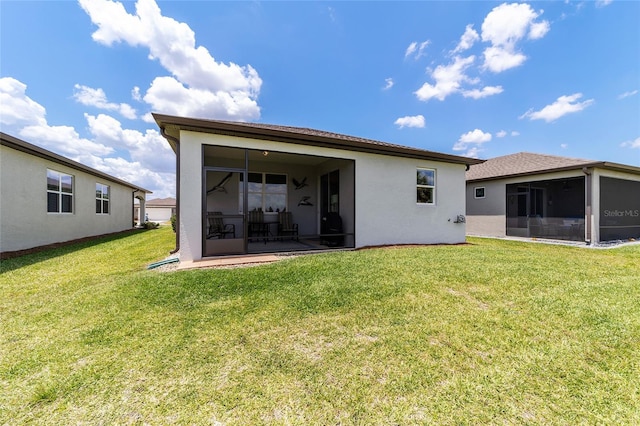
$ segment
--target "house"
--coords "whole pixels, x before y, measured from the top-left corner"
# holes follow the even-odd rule
[[[166,198],[148,199],[145,204],[145,209],[146,215],[142,218],[148,221],[162,223],[169,222],[172,216],[176,214],[176,199],[172,197]],[[139,222],[141,217],[139,213],[140,207],[138,203],[136,203],[134,216],[135,220]]]
[[[146,195],[149,191],[4,133],[0,133],[0,253],[5,257],[15,252],[68,241],[132,229],[134,198],[140,199],[143,210]]]
[[[511,236],[583,241],[589,243],[635,238],[640,238],[640,167],[601,161],[596,161],[522,152],[490,159],[480,164],[472,165],[466,175],[466,210],[468,234],[500,237]]]
[[[312,129],[263,124],[216,121],[154,114],[155,120],[177,156],[177,205],[178,215],[177,244],[182,260],[192,261],[212,256],[299,250],[313,250],[340,247],[354,248],[394,244],[452,244],[465,242],[464,209],[464,185],[466,168],[480,160],[429,151]]]

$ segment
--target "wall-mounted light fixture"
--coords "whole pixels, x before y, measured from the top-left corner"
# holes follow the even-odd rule
[[[265,151],[262,152],[263,156],[265,156],[265,157],[269,155],[269,152],[265,150]]]

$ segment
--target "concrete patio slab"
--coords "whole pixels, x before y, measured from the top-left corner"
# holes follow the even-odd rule
[[[241,256],[213,258],[196,261],[180,262],[176,270],[183,270],[201,268],[230,267],[237,266],[245,266],[253,264],[262,264],[275,262],[282,259],[272,254],[266,254],[264,255],[255,255]]]

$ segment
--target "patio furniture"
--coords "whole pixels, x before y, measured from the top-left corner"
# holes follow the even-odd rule
[[[268,224],[264,220],[264,214],[262,210],[254,210],[249,212],[248,217],[248,239],[250,240],[256,236],[259,240],[261,237],[266,245],[268,234]]]
[[[321,224],[321,244],[325,244],[330,247],[344,246],[345,235],[343,229],[342,220],[337,212],[329,212],[324,216],[322,217]]]
[[[225,239],[227,235],[232,235],[232,238],[235,238],[235,224],[225,224],[223,220],[223,216],[221,212],[212,212],[207,215],[208,225],[208,232],[206,237],[207,239],[216,238],[221,239]]]
[[[278,239],[282,240],[283,237],[288,236],[298,241],[298,223],[293,223],[292,214],[291,212],[285,212],[278,212]]]

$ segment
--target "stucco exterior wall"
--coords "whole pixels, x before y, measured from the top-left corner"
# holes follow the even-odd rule
[[[466,230],[468,235],[504,237],[506,233],[506,184],[501,181],[486,181],[488,182],[471,183],[466,185],[466,212],[467,218]],[[485,198],[475,198],[475,188],[484,188]]]
[[[0,252],[17,251],[70,240],[121,231],[132,228],[133,189],[58,163],[27,154],[5,146],[0,146]],[[73,200],[73,214],[61,214],[47,213],[47,169],[74,175]],[[110,186],[110,214],[95,214],[96,190],[96,182]]]
[[[154,222],[162,223],[170,221],[173,209],[172,207],[168,207],[152,206],[147,205],[145,210],[148,217],[149,221]]]
[[[347,186],[354,187],[348,182],[341,181],[341,209],[350,207],[345,204],[346,200],[355,200],[355,223],[343,223],[346,232],[355,231],[355,247],[395,244],[461,243],[465,241],[465,224],[455,222],[456,216],[465,214],[465,166],[434,161],[418,160],[296,144],[249,139],[187,131],[180,131],[180,241],[181,259],[197,260],[202,258],[201,214],[202,210],[202,145],[206,144],[313,155],[354,161],[355,184],[354,194],[348,194]],[[436,170],[436,205],[417,205],[416,200],[416,168],[430,168]]]

